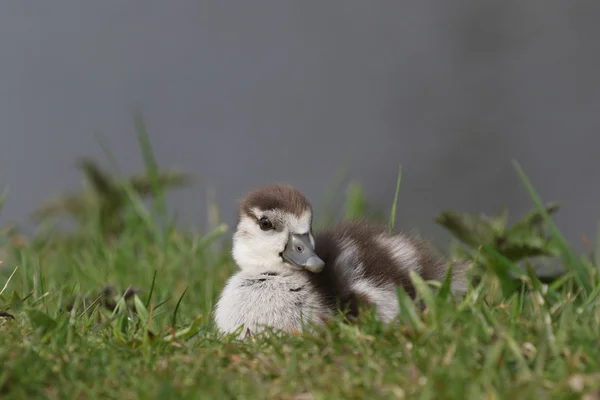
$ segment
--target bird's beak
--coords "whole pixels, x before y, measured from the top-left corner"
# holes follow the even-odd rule
[[[314,273],[320,273],[324,267],[325,263],[315,252],[310,240],[308,233],[300,235],[296,234],[291,234],[284,250],[281,255],[286,262],[296,267],[306,269]]]

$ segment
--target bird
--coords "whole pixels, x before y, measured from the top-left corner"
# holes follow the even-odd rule
[[[239,202],[237,226],[233,236],[231,253],[238,269],[225,283],[213,311],[214,320],[219,331],[224,334],[236,334],[240,338],[255,336],[267,331],[281,333],[297,334],[323,324],[332,316],[342,313],[350,317],[358,317],[361,303],[373,306],[378,319],[386,323],[392,322],[399,313],[397,289],[400,285],[414,300],[416,293],[409,275],[412,270],[426,280],[443,280],[448,270],[448,262],[434,252],[428,242],[404,232],[390,231],[388,227],[363,219],[340,222],[317,232],[313,231],[313,207],[306,197],[296,188],[287,184],[275,183],[258,187],[245,194]],[[466,292],[467,286],[467,267],[463,264],[452,267],[451,290],[456,293]]]

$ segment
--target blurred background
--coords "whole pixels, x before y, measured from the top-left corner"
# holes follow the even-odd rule
[[[189,0],[101,1],[33,0],[0,4],[0,186],[11,189],[0,222],[28,225],[30,213],[44,200],[60,192],[80,189],[82,173],[75,168],[76,157],[89,156],[104,166],[109,165],[100,143],[104,141],[126,175],[144,169],[131,112],[142,112],[159,164],[165,168],[176,168],[194,175],[194,185],[169,194],[170,205],[184,225],[205,227],[208,193],[220,205],[222,218],[231,225],[236,219],[236,200],[254,186],[280,180],[298,186],[317,206],[331,188],[338,190],[334,201],[342,202],[348,182],[360,182],[373,205],[388,213],[394,195],[398,166],[402,164],[403,174],[398,207],[398,225],[443,243],[450,237],[433,220],[443,209],[492,214],[506,206],[516,219],[533,205],[510,161],[518,160],[544,200],[558,200],[564,205],[555,218],[566,237],[580,248],[582,234],[595,238],[600,208],[600,187],[597,182],[600,117],[600,1],[508,0],[500,2],[425,0],[417,2],[379,1],[197,1]]]

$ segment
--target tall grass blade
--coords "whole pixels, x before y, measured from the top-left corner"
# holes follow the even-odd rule
[[[210,232],[204,236],[198,241],[197,246],[199,249],[203,249],[210,245],[225,234],[229,229],[228,225],[222,223],[217,226]]]
[[[148,308],[150,304],[153,293],[155,287],[155,283],[157,274],[157,270],[155,268],[152,280],[150,289],[147,300],[146,299],[145,307]]]
[[[390,232],[394,230],[395,226],[396,218],[396,214],[397,202],[399,194],[402,176],[402,166],[400,165],[398,169],[398,174],[396,187],[395,194],[390,214],[389,227]]]
[[[143,326],[147,325],[149,320],[149,313],[139,297],[135,294],[134,297],[135,310],[139,317]]]
[[[593,289],[588,270],[579,262],[570,249],[565,239],[556,226],[549,215],[541,199],[533,187],[523,170],[517,162],[513,161],[514,166],[524,185],[538,208],[540,213],[543,217],[546,224],[550,229],[560,249],[566,265],[574,274],[576,280],[586,296],[590,294]]]
[[[433,293],[421,276],[414,271],[409,271],[409,276],[413,284],[417,291],[421,296],[431,315],[433,320],[437,323],[437,304]]]
[[[404,320],[410,324],[412,328],[418,331],[424,331],[426,328],[425,324],[420,320],[419,314],[416,308],[414,303],[407,293],[401,285],[397,290],[397,296],[400,308],[400,314]]]
[[[437,294],[438,304],[447,300],[451,291],[451,288],[453,273],[454,266],[450,264],[447,269],[444,279],[439,289]]]
[[[17,265],[11,274],[1,290],[0,291],[0,295],[2,295],[8,286],[12,278],[16,272],[18,268],[18,266]],[[3,262],[0,262],[0,267],[2,263]]]
[[[176,326],[176,322],[177,314],[179,308],[182,300],[188,289],[188,287],[184,290],[177,303],[175,309],[173,313],[171,326],[174,328]]]

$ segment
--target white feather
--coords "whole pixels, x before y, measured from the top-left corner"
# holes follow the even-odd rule
[[[234,275],[228,280],[215,309],[214,315],[217,326],[222,333],[232,333],[243,327],[239,335],[240,339],[246,337],[249,329],[251,335],[261,334],[267,327],[286,332],[301,331],[309,324],[313,323],[318,324],[322,323],[322,318],[328,311],[319,297],[304,275],[294,271],[276,276],[250,274],[242,271]]]
[[[400,234],[388,235],[390,234],[381,234],[376,240],[383,248],[387,250],[399,267],[405,271],[413,270],[417,273],[421,273],[422,267],[419,262],[419,254],[414,245],[407,238]]]
[[[391,283],[381,286],[376,285],[366,280],[358,280],[352,283],[351,288],[353,292],[365,298],[369,302],[375,306],[377,316],[382,322],[389,323],[399,314],[399,306],[395,284]]]

